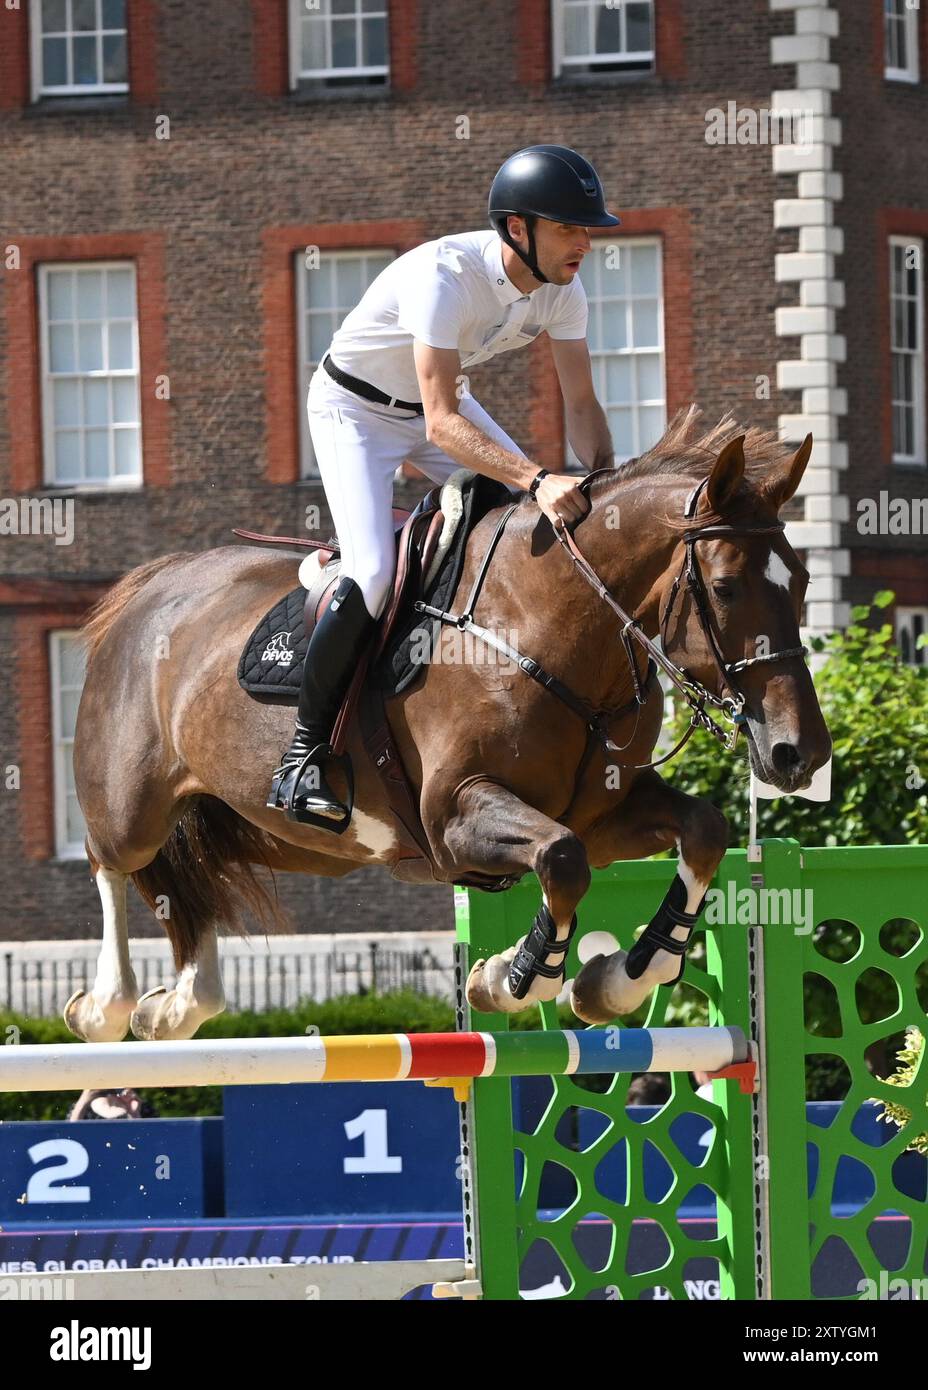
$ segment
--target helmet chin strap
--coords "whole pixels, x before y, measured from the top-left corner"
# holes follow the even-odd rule
[[[529,245],[527,253],[516,243],[509,233],[508,224],[504,223],[503,237],[506,243],[520,258],[539,281],[543,283],[549,283],[547,278],[541,270],[536,258],[536,244],[534,223],[530,224],[526,219],[526,225]]]

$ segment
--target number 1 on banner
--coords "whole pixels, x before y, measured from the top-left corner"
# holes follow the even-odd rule
[[[364,1153],[359,1156],[349,1156],[344,1159],[343,1171],[346,1175],[397,1174],[402,1172],[402,1157],[388,1155],[387,1124],[387,1111],[383,1109],[368,1109],[363,1111],[355,1119],[345,1122],[344,1127],[348,1139],[364,1138]]]

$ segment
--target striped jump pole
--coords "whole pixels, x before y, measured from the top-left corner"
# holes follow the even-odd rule
[[[26,1045],[0,1046],[0,1092],[51,1091],[132,1087],[276,1084],[418,1080],[504,1076],[568,1075],[700,1070],[717,1073],[729,1068],[752,1067],[749,1045],[741,1029],[731,1027],[622,1028],[534,1032],[364,1035],[353,1036]]]

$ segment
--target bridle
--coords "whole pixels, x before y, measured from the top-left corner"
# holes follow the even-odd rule
[[[691,721],[683,737],[668,754],[652,763],[631,766],[638,768],[655,767],[673,757],[682,748],[696,727],[703,727],[718,740],[726,751],[733,751],[747,718],[742,711],[747,698],[732,678],[740,672],[761,664],[806,656],[808,649],[803,645],[727,663],[712,625],[712,612],[696,552],[697,541],[722,536],[772,534],[784,531],[784,523],[731,525],[721,522],[688,529],[681,534],[686,548],[683,564],[674,580],[659,624],[662,642],[666,646],[667,625],[682,585],[691,594],[703,634],[720,675],[722,689],[731,693],[716,695],[681,667],[676,666],[643,631],[639,620],[629,615],[614,598],[585,557],[563,521],[555,530],[556,537],[582,576],[622,621],[621,637],[632,673],[639,706],[645,698],[631,643],[633,637],[676,686],[691,710]],[[684,517],[693,518],[708,477],[701,480],[691,491],[684,506]],[[589,495],[588,488],[596,477],[615,474],[613,469],[600,469],[586,475],[579,487]],[[732,729],[726,730],[707,710],[709,704],[732,722]]]
[[[722,523],[690,528],[682,533],[686,546],[685,560],[672,586],[660,625],[662,639],[681,584],[691,592],[704,636],[720,673],[722,685],[731,693],[716,695],[682,668],[676,666],[642,630],[640,620],[628,614],[614,598],[582,552],[562,519],[554,534],[578,571],[622,621],[621,636],[634,686],[634,697],[618,708],[595,709],[537,661],[519,651],[503,637],[475,621],[473,616],[492,558],[518,503],[514,501],[502,511],[461,612],[457,614],[419,600],[414,603],[414,611],[473,635],[517,665],[529,677],[571,709],[585,722],[588,732],[587,743],[575,776],[573,803],[597,741],[609,755],[624,752],[632,743],[658,667],[662,668],[686,700],[691,712],[690,724],[677,744],[665,756],[645,764],[628,764],[612,759],[619,767],[643,770],[661,765],[679,753],[697,726],[712,734],[728,752],[735,748],[741,727],[747,722],[742,710],[746,699],[731,677],[755,665],[806,655],[807,648],[801,646],[734,662],[726,662],[712,627],[711,609],[695,550],[696,541],[722,535],[780,533],[784,523],[735,526]],[[623,745],[614,742],[607,727],[636,712],[635,729]],[[707,477],[694,486],[683,509],[685,518],[693,517]],[[578,486],[585,491],[598,476],[616,476],[615,468],[603,468],[587,474]],[[645,650],[649,658],[646,676],[639,673],[632,638]],[[709,713],[709,705],[731,720],[733,727],[729,732]]]

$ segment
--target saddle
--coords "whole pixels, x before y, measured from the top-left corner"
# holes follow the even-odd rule
[[[393,509],[397,555],[392,593],[348,689],[333,730],[331,743],[334,754],[343,754],[352,720],[357,717],[365,749],[381,779],[392,811],[399,824],[400,858],[392,867],[394,877],[408,881],[434,881],[434,865],[413,789],[393,738],[386,711],[386,699],[404,689],[423,670],[423,663],[411,664],[407,656],[411,632],[422,629],[422,619],[413,607],[419,600],[453,593],[463,565],[467,536],[484,514],[508,493],[504,487],[463,471],[442,488],[432,488],[412,511]],[[310,552],[298,567],[301,584],[273,607],[250,636],[239,661],[238,682],[254,698],[264,702],[297,703],[303,659],[313,629],[327,607],[339,579],[338,542],[268,535],[236,527],[232,532],[244,540],[273,545],[294,545]],[[468,886],[491,887],[496,880],[477,875]]]

